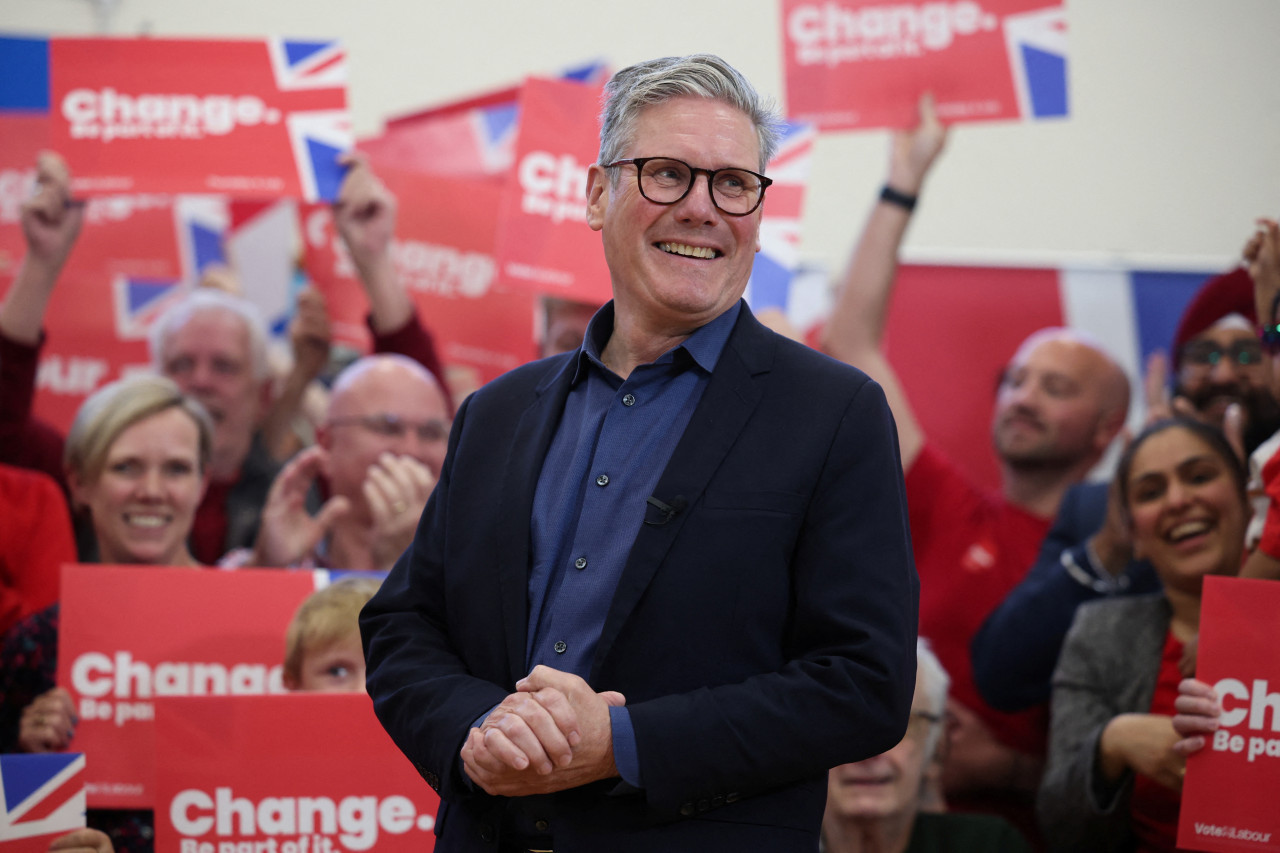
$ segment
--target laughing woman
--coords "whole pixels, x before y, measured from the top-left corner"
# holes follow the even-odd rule
[[[1184,644],[1198,633],[1202,582],[1207,575],[1237,575],[1241,564],[1247,513],[1244,471],[1220,432],[1200,423],[1176,419],[1154,423],[1134,440],[1120,461],[1116,476],[1137,553],[1151,562],[1163,584],[1163,593],[1093,603],[1080,609],[1065,644],[1054,676],[1049,763],[1039,796],[1039,814],[1052,849],[1067,851],[1173,851],[1185,757],[1173,748],[1180,738],[1172,726]]]
[[[77,512],[88,514],[101,563],[196,567],[186,543],[205,488],[213,427],[199,403],[181,393],[171,380],[153,376],[137,376],[108,385],[88,398],[79,410],[68,435],[65,453],[67,478]],[[75,717],[70,695],[55,683],[59,607],[55,605],[17,624],[5,637],[0,662],[0,752],[51,752],[66,749],[74,733]],[[117,851],[152,850],[151,812],[111,812],[97,825],[109,830]]]

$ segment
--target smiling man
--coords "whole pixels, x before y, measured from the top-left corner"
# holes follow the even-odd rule
[[[1000,470],[1000,489],[987,489],[976,483],[927,436],[883,346],[897,270],[899,250],[928,173],[945,146],[947,134],[927,96],[921,100],[918,126],[894,134],[885,186],[873,206],[843,278],[823,340],[824,351],[867,372],[884,388],[897,424],[905,475],[915,558],[921,581],[920,629],[952,678],[949,754],[944,783],[948,799],[958,811],[997,810],[1034,832],[1033,794],[1039,783],[1046,728],[1037,714],[1003,714],[984,703],[974,683],[969,647],[984,618],[1025,575],[1067,490],[1086,476],[1124,426],[1129,398],[1128,379],[1114,360],[1090,337],[1065,328],[1044,328],[1024,339],[1005,366],[997,388],[991,420],[991,440]]]
[[[191,551],[203,562],[212,563],[232,548],[250,546],[256,537],[261,510],[279,466],[259,439],[258,429],[270,397],[266,328],[256,307],[242,298],[202,287],[171,307],[152,326],[148,334],[154,368],[204,405],[214,423],[213,448],[209,467],[210,481],[190,536]]]
[[[912,694],[917,593],[894,425],[883,394],[865,375],[764,329],[741,299],[752,267],[769,179],[760,174],[777,144],[776,119],[742,75],[714,56],[657,59],[620,71],[607,86],[599,160],[589,171],[587,223],[601,234],[615,297],[591,319],[581,348],[516,369],[476,392],[457,412],[444,466],[413,543],[362,615],[369,690],[384,727],[441,797],[437,851],[815,851],[829,766],[880,753],[901,739]]]

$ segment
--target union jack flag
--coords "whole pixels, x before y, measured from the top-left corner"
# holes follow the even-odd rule
[[[756,257],[746,297],[755,311],[771,307],[778,308],[790,316],[789,298],[791,281],[798,264],[804,193],[809,174],[816,129],[812,124],[789,123],[785,126],[780,148],[765,169],[774,182],[766,192],[760,231],[761,250]]]
[[[1067,72],[1068,47],[1066,14],[1061,5],[1040,10],[1008,16],[1004,19],[1004,32],[1021,116],[1042,118],[1066,116],[1068,112]]]
[[[3,791],[4,807],[0,815],[0,845],[8,853],[44,853],[52,838],[85,826],[86,799],[83,772],[86,763],[83,754],[58,753],[33,755],[0,755],[0,787]]]
[[[282,91],[346,87],[347,79],[347,54],[340,41],[307,41],[285,40],[276,38],[269,41],[272,66],[277,87]]]
[[[172,202],[176,242],[181,278],[176,280],[131,277],[117,274],[112,280],[112,295],[117,336],[122,340],[140,340],[145,338],[152,322],[178,299],[187,294],[198,281],[203,270],[211,264],[228,262],[222,243],[228,228],[229,216],[226,200],[213,196],[176,196]]]

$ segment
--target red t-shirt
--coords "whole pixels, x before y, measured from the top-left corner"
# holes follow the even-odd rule
[[[1130,814],[1133,830],[1138,839],[1135,853],[1166,853],[1177,850],[1176,841],[1180,807],[1180,793],[1175,791],[1144,775],[1135,774],[1133,791],[1130,800]],[[1164,645],[1157,681],[1149,713],[1171,717],[1176,714],[1175,701],[1182,676],[1179,664],[1184,652],[1184,645],[1169,632]]]
[[[1010,715],[994,710],[982,700],[972,677],[970,643],[986,618],[1024,576],[1033,564],[1051,522],[1012,504],[997,492],[983,490],[970,481],[937,449],[926,443],[905,476],[914,555],[920,579],[920,635],[927,638],[951,678],[951,696],[978,714],[1005,744],[1026,753],[1045,754],[1048,721],[1043,707]]]
[[[42,473],[0,465],[0,635],[20,620],[57,602],[62,563],[76,562],[77,558],[71,524],[63,492],[53,480]]]

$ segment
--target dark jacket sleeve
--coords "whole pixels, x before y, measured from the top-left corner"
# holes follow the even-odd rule
[[[1075,485],[1066,494],[1054,523],[1042,545],[1035,565],[986,620],[972,642],[971,651],[975,682],[984,699],[997,710],[1014,713],[1050,701],[1051,679],[1064,640],[1079,605],[1109,595],[1100,585],[1089,585],[1066,569],[1064,559],[1081,568],[1079,574],[1087,575],[1089,563],[1084,544],[1104,523],[1107,504],[1107,486],[1101,482]],[[1137,560],[1129,565],[1121,584],[1127,594],[1151,592],[1160,589],[1150,565]]]
[[[41,471],[51,476],[66,492],[66,485],[62,462],[64,438],[53,426],[35,418],[32,412],[39,356],[43,341],[33,346],[21,344],[0,334],[0,463]]]
[[[459,753],[472,723],[511,692],[496,683],[471,674],[449,637],[443,558],[445,548],[456,443],[465,423],[469,399],[457,413],[444,467],[421,518],[413,542],[397,562],[377,593],[365,606],[359,619],[367,664],[367,688],[374,701],[375,712],[392,739],[441,798],[457,801],[475,793],[461,768]],[[452,768],[442,773],[432,768]]]
[[[443,389],[451,410],[453,405],[443,368],[438,355],[433,337],[430,332],[422,323],[415,309],[409,320],[400,328],[381,335],[373,329],[371,318],[366,318],[373,338],[373,349],[376,354],[399,354],[416,360],[431,372]]]

